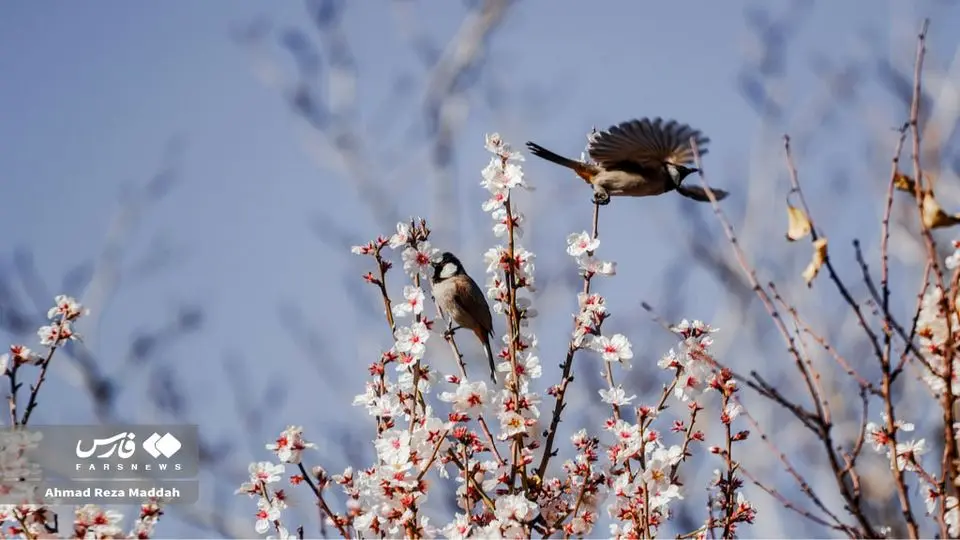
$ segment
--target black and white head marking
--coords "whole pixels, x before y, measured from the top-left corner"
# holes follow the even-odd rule
[[[457,275],[463,273],[462,266],[459,260],[450,252],[444,252],[439,261],[433,264],[434,268],[433,282],[437,282],[445,280]]]

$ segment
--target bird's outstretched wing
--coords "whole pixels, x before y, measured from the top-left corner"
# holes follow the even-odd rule
[[[701,202],[710,202],[710,200],[705,189],[699,186],[681,186],[676,189],[683,196]],[[716,188],[710,188],[718,202],[730,195],[727,191]]]
[[[666,120],[659,117],[629,120],[598,133],[589,143],[588,154],[593,161],[602,165],[628,161],[650,166],[657,166],[665,162],[688,166],[693,164],[694,156],[689,141],[691,137],[695,138],[700,156],[707,153],[707,146],[710,140],[698,130],[674,120]]]

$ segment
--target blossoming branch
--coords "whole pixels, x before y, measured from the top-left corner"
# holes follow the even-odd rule
[[[473,359],[466,362],[452,327],[429,317],[425,304],[431,292],[424,285],[440,252],[430,244],[427,221],[420,219],[398,224],[395,233],[352,248],[352,253],[373,258],[374,270],[363,276],[380,294],[393,343],[369,369],[371,378],[353,404],[364,408],[376,423],[372,441],[378,461],[331,476],[321,467],[305,467],[302,452],[311,448],[299,426],[289,426],[269,448],[280,463],[262,462],[250,465],[251,479],[238,490],[257,499],[256,532],[290,536],[290,527],[283,521],[287,488],[278,485],[288,464],[296,468],[288,483],[309,485],[324,516],[324,524],[343,536],[470,537],[528,538],[534,535],[591,535],[602,510],[612,521],[612,537],[654,536],[670,515],[670,505],[683,500],[680,466],[696,452],[719,454],[716,504],[699,533],[716,530],[732,536],[738,524],[753,521],[754,511],[741,492],[732,445],[747,438],[747,432],[729,429],[716,447],[701,448],[706,436],[693,426],[704,407],[696,399],[716,389],[724,396],[718,416],[728,428],[737,416],[736,383],[727,371],[718,369],[709,352],[713,328],[701,322],[683,322],[674,329],[682,341],[660,364],[671,380],[654,402],[638,405],[612,377],[615,365],[628,369],[634,352],[627,336],[602,334],[602,322],[609,316],[607,299],[590,291],[591,279],[615,275],[616,263],[598,259],[597,205],[592,233],[572,233],[566,246],[585,285],[577,300],[568,352],[557,383],[543,387],[537,337],[528,324],[535,316],[535,255],[520,244],[525,216],[514,204],[514,190],[529,189],[521,164],[524,158],[497,135],[490,135],[484,146],[493,155],[481,175],[488,197],[481,207],[491,215],[493,236],[501,241],[482,256],[487,269],[486,295],[505,324],[495,369],[506,376],[496,388],[483,380]],[[591,351],[581,369],[605,369],[609,387],[600,391],[597,400],[611,406],[606,425],[580,428],[561,449],[556,442],[577,351]],[[457,513],[436,524],[426,512],[429,493],[452,481]],[[689,411],[689,422],[655,428],[659,415],[673,399]],[[405,280],[395,297],[386,279],[393,266],[388,250],[400,251]],[[543,419],[541,409],[545,395],[553,399],[552,413]],[[327,489],[333,483],[341,487],[339,498]],[[438,333],[448,346],[433,345]]]
[[[33,539],[66,537],[99,539],[110,538],[150,538],[163,512],[161,500],[149,499],[141,505],[138,517],[132,521],[129,529],[123,529],[123,514],[91,504],[76,506],[71,529],[63,529],[60,518],[41,494],[36,483],[27,479],[38,478],[39,466],[28,460],[27,452],[38,447],[42,434],[28,430],[28,424],[41,401],[40,394],[56,352],[71,341],[81,340],[81,336],[74,331],[74,323],[90,312],[70,296],[58,295],[47,314],[49,324],[42,326],[37,332],[43,352],[36,352],[21,344],[10,346],[9,352],[0,356],[0,370],[8,380],[9,427],[16,428],[5,433],[0,443],[0,491],[6,500],[19,500],[17,504],[0,504],[0,532],[4,537]],[[20,398],[24,383],[32,369],[36,371],[24,404]]]

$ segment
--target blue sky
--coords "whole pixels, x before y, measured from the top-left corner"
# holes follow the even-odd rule
[[[142,397],[160,370],[175,372],[193,419],[213,438],[234,441],[236,465],[266,457],[260,444],[289,423],[302,424],[319,440],[329,424],[344,426],[350,395],[361,392],[365,367],[387,341],[371,290],[354,295],[343,283],[355,283],[363,264],[336,243],[324,242],[313,230],[317,215],[338,223],[356,244],[390,230],[380,230],[347,177],[309,149],[311,129],[287,107],[280,90],[257,77],[257,63],[229,35],[257,19],[269,21],[273,30],[299,26],[312,35],[302,2],[127,2],[102,0],[90,3],[7,3],[0,7],[0,187],[1,273],[12,277],[14,250],[28,248],[50,293],[86,294],[83,290],[60,290],[65,271],[101,253],[122,193],[149,180],[175,148],[176,181],[167,196],[147,209],[128,237],[117,292],[82,329],[106,373],[124,372],[120,403],[128,420],[162,419]],[[738,91],[737,75],[751,49],[744,12],[752,3],[687,1],[648,3],[527,0],[512,7],[491,41],[481,88],[499,87],[505,97],[499,110],[483,103],[484,91],[466,94],[474,105],[455,139],[456,161],[448,180],[459,188],[458,229],[437,232],[443,248],[465,253],[468,269],[481,274],[480,255],[494,241],[481,208],[480,170],[489,158],[482,147],[485,132],[499,131],[519,148],[529,138],[561,153],[578,155],[590,126],[603,127],[631,117],[663,115],[691,123],[712,137],[708,164],[713,184],[736,191],[741,178],[755,173],[759,120]],[[452,209],[435,205],[417,180],[431,175],[420,157],[425,150],[419,95],[425,78],[392,10],[378,3],[349,3],[343,26],[358,66],[357,105],[372,174],[386,182],[400,161],[410,167],[395,197],[399,214],[432,217]],[[922,15],[932,16],[930,65],[946,67],[957,50],[960,9],[945,2],[860,1],[812,4],[788,50],[783,130],[803,121],[803,105],[818,91],[810,60],[818,55],[837,65],[870,49],[902,66],[909,65],[913,52],[911,38]],[[710,223],[710,208],[676,200],[612,205],[601,222],[603,247],[631,282],[611,282],[609,293],[623,286],[631,299],[662,300],[660,274],[683,236],[688,212]],[[588,227],[588,191],[544,162],[527,162],[527,176],[540,190],[526,199],[530,248],[560,265],[565,235]],[[821,137],[812,138],[804,168],[813,195],[826,194],[837,159],[862,151],[866,143],[849,138],[851,112]],[[150,366],[125,367],[130,336],[169,324],[184,305],[203,307],[203,328],[164,347]],[[37,417],[46,423],[90,421],[92,411],[67,363],[54,370]],[[460,2],[418,2],[411,5],[421,30],[440,46],[454,35],[465,12]],[[298,320],[321,335],[321,346],[305,352],[279,313],[292,305],[299,309]],[[709,319],[725,300],[722,295],[696,292],[682,300],[686,317]],[[256,440],[238,442],[238,402],[266,414]],[[904,118],[889,94],[872,83],[863,96],[895,125]],[[285,79],[290,81],[292,64],[273,33],[265,50]],[[145,257],[159,248],[169,249],[173,257],[167,268],[144,273]],[[561,328],[574,300],[544,294]],[[544,356],[561,351],[566,330],[544,334]],[[851,164],[846,176],[855,179],[886,167],[884,158],[871,165]],[[840,211],[824,219],[857,235],[864,229]],[[649,344],[651,356],[665,351],[670,339],[658,334]],[[398,77],[409,81],[414,93],[392,99]],[[253,507],[232,507],[251,528]],[[710,276],[696,271],[689,279],[709,290]],[[788,2],[766,2],[773,15],[790,9]],[[189,534],[190,527],[174,523],[166,534]],[[343,459],[328,443],[320,443],[340,467]],[[733,215],[740,220],[744,205],[732,202]],[[242,385],[235,394],[227,381]]]

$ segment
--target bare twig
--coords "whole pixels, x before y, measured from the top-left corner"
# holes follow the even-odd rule
[[[698,146],[695,139],[691,138],[690,142],[694,157],[694,161],[701,183],[705,190],[715,214],[721,223],[738,262],[746,275],[754,291],[763,304],[785,342],[789,353],[793,356],[796,364],[804,374],[804,361],[794,341],[793,337],[785,325],[780,314],[766,289],[761,286],[754,270],[749,264],[730,223],[709,186],[703,169]],[[874,538],[879,537],[866,515],[852,489],[844,480],[843,467],[834,450],[832,439],[829,434],[831,425],[823,422],[822,414],[809,419],[814,423],[808,426],[812,429],[818,424],[817,430],[827,458],[834,473],[838,488],[847,505],[847,510],[857,519],[863,536]],[[762,381],[756,373],[753,374],[760,386],[750,386],[755,389],[762,388],[762,394],[776,401],[795,413],[798,418],[803,420],[802,408],[783,398],[772,386]]]
[[[322,494],[322,490],[314,483],[310,473],[306,469],[302,463],[297,464],[302,476],[316,496],[318,505],[334,524],[340,534],[345,538],[351,537],[345,528],[340,517],[332,511]],[[264,494],[267,490],[264,488]]]
[[[557,387],[554,406],[541,460],[536,472],[540,478],[544,478],[549,462],[554,452],[553,447],[561,416],[565,406],[566,391],[569,384],[573,381],[572,370],[574,356],[579,348],[571,338],[564,362],[561,366],[562,373],[560,382]],[[594,203],[591,238],[598,239],[599,231],[598,226],[600,205]],[[583,280],[583,294],[588,295],[590,291],[591,275],[586,273]]]
[[[67,340],[62,338],[64,331],[68,326],[68,322],[65,318],[61,318],[57,323],[57,334],[58,338],[55,342],[51,344],[47,355],[40,365],[40,370],[36,382],[32,385],[26,408],[21,419],[17,424],[23,426],[27,425],[32,413],[35,409],[37,405],[37,400],[39,392],[45,380],[48,369],[54,355],[57,350]]]

